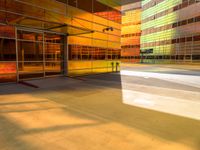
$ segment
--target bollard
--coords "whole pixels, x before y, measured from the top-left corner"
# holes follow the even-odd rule
[[[118,70],[119,62],[116,62],[116,72],[118,72]]]
[[[111,62],[112,68],[112,72],[114,72],[114,62]]]

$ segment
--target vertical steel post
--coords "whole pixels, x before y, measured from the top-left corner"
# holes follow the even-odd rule
[[[42,43],[43,47],[42,45],[43,49],[42,47],[43,53],[43,62],[42,60],[43,64],[43,77],[46,77],[45,69],[46,65],[46,61],[45,52],[46,49],[45,44],[45,34],[46,33],[42,32],[42,36],[43,40],[42,38]]]
[[[62,59],[63,63],[62,67],[63,65],[63,72],[64,76],[67,76],[68,74],[68,57],[69,59],[68,54],[69,56],[68,47],[68,36],[66,35],[64,35],[63,40],[63,45],[64,43],[63,49],[64,47],[63,54],[63,61]]]
[[[15,37],[16,51],[16,72],[17,82],[19,82],[19,65],[18,62],[19,64],[18,59],[18,44],[17,31],[17,27],[15,27]]]

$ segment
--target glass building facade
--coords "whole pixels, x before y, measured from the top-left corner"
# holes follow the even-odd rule
[[[142,24],[141,29],[142,27],[141,46],[141,57],[143,62],[158,63],[181,62],[186,62],[186,63],[199,61],[200,59],[200,5],[199,0],[142,0]]]
[[[0,0],[0,82],[13,82],[33,78],[41,78],[50,76],[65,75],[75,75],[95,73],[108,72],[120,70],[120,60],[127,62],[165,63],[178,62],[199,62],[200,58],[200,0],[134,0],[44,0]]]
[[[122,20],[121,39],[121,61],[126,62],[140,62],[140,45],[141,27],[141,2],[132,2],[122,6]]]
[[[0,82],[10,82],[23,80],[33,78],[40,78],[58,75],[74,75],[104,72],[109,72],[119,70],[120,49],[121,47],[120,41],[121,25],[121,8],[117,0],[111,0],[107,1],[101,0],[24,0],[1,0],[0,3]]]

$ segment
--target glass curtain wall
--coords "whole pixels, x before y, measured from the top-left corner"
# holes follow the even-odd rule
[[[39,31],[34,31],[36,32],[31,31],[17,30],[17,49],[18,53],[17,58],[18,66],[19,80],[30,78],[35,78],[56,75],[61,75],[61,69],[63,61],[62,61],[61,57],[63,50],[64,46],[63,41],[63,36],[52,33],[50,33]]]
[[[63,62],[64,44],[64,37],[65,36],[56,34],[48,33],[44,33],[44,53],[45,69],[44,67],[45,72],[45,76],[56,75],[58,75],[62,73],[64,69],[63,68]]]
[[[32,78],[38,77],[42,77],[44,76],[43,69],[43,34],[38,32],[39,33],[33,32],[31,32],[19,30],[17,32],[17,38],[18,64],[19,79]]]
[[[141,2],[134,2],[136,3],[131,3],[122,6],[122,10],[123,14],[122,19],[122,23],[121,42],[121,46],[122,50],[121,51],[121,57],[123,62],[140,62],[140,46],[141,28]]]
[[[120,58],[120,37],[121,27],[120,23],[121,17],[120,9],[115,5],[107,5],[103,2],[96,0],[69,0],[0,0],[0,58],[0,81],[8,80],[11,81],[16,81],[16,73],[20,74],[19,78],[40,77],[50,75],[58,74],[64,70],[61,69],[62,65],[63,56],[61,51],[63,51],[63,42],[69,44],[69,61],[68,65],[70,70],[83,69],[89,72],[106,72],[112,70],[113,62],[118,63],[118,59]],[[44,30],[53,31],[59,33],[64,33],[69,35],[68,41],[63,41],[62,36],[53,35],[42,31]],[[28,31],[18,30],[17,34],[15,32],[16,25],[17,26],[31,29]],[[16,53],[16,48],[18,49],[18,53]],[[39,30],[43,32],[34,31],[36,30]],[[15,62],[19,59],[19,63]],[[79,71],[75,71],[75,73],[79,73]]]
[[[69,3],[68,9],[68,13],[72,18],[71,23],[76,26],[88,28],[94,31],[94,33],[90,34],[71,36],[69,38],[69,68],[72,74],[76,72],[77,73],[92,72],[94,73],[99,72],[105,72],[112,71],[112,65],[117,63],[120,58],[120,48],[121,18],[121,14],[120,10],[113,5],[113,7],[107,5],[97,0],[86,0],[87,2],[79,0],[76,0],[76,5]]]
[[[15,35],[15,29],[11,26],[4,25],[0,25],[0,83],[5,82],[15,82],[16,80],[16,52]]]
[[[142,28],[141,47],[142,51],[152,50],[152,53],[144,54],[144,61],[154,63],[185,62],[187,63],[199,61],[200,57],[200,27],[199,29],[200,21],[200,17],[199,0],[170,0],[166,1],[162,0],[143,0],[142,3]]]

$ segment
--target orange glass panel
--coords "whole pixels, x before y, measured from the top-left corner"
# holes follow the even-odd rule
[[[16,73],[16,63],[12,62],[5,62],[7,63],[3,62],[0,62],[0,74],[5,74]]]
[[[7,82],[15,82],[16,80],[16,63],[14,62],[0,62],[0,83]]]
[[[122,16],[122,23],[121,42],[122,48],[121,55],[122,57],[128,59],[132,59],[134,56],[137,63],[139,60],[140,59],[136,59],[136,57],[140,56],[140,46],[141,28],[141,9],[133,9],[135,10],[131,10],[125,11],[124,16]]]

